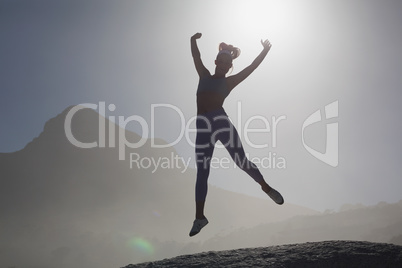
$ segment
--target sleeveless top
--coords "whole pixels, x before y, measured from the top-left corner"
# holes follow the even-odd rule
[[[203,77],[204,78],[200,78],[197,90],[197,94],[201,92],[207,91],[211,91],[219,93],[219,94],[225,98],[228,96],[229,92],[227,85],[226,79],[225,77],[221,78]]]

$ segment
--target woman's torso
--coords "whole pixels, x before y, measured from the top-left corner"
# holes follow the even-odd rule
[[[221,78],[215,78],[211,76],[201,77],[199,82],[197,92],[197,114],[202,114],[222,108],[223,103],[225,99],[230,92],[228,88],[226,79],[225,77]]]

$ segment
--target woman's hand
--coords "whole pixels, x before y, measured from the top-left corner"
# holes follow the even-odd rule
[[[268,40],[263,41],[262,39],[261,42],[261,43],[264,48],[264,50],[265,50],[269,51],[272,45],[271,44]]]
[[[190,38],[193,39],[197,39],[201,38],[202,34],[201,33],[197,33],[195,34]]]

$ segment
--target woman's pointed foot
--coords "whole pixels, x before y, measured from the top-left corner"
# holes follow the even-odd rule
[[[266,184],[262,186],[262,190],[276,203],[280,205],[282,205],[284,202],[284,200],[282,196],[278,191],[271,187],[267,184]]]
[[[279,205],[282,205],[284,202],[284,200],[281,194],[273,188],[271,188],[271,190],[267,192],[267,194],[273,201]]]
[[[203,227],[204,227],[208,224],[208,220],[205,218],[201,219],[195,219],[191,230],[189,234],[190,238],[191,237],[199,233]]]

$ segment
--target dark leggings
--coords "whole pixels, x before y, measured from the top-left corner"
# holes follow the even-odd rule
[[[225,147],[236,164],[240,168],[253,178],[257,182],[263,181],[263,177],[256,165],[248,160],[245,153],[237,131],[229,119],[223,108],[197,116],[196,126],[197,126],[196,144],[195,153],[196,151],[197,169],[196,192],[196,201],[205,201],[207,193],[207,181],[210,170],[210,163],[213,153],[216,141],[220,141]]]

